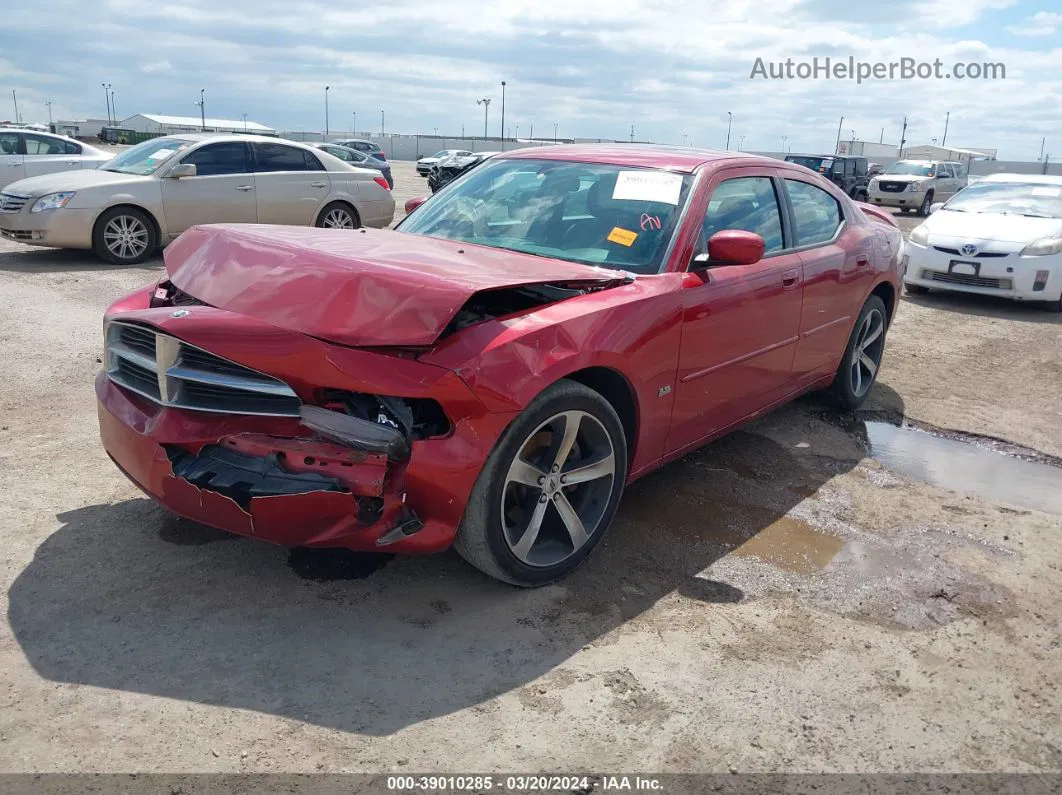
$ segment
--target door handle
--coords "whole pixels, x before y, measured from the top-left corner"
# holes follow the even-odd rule
[[[241,186],[237,186],[235,189],[239,191],[244,191],[244,192],[248,191],[253,190],[253,186],[248,185],[245,185]]]
[[[67,164],[72,165],[76,165],[80,162],[77,160],[69,160],[68,159]]]
[[[799,276],[799,271],[795,269],[783,272],[782,278],[782,282],[785,287],[792,287],[798,282]]]
[[[310,184],[312,187],[319,188],[324,187],[328,187],[328,183],[324,182],[314,182]]]

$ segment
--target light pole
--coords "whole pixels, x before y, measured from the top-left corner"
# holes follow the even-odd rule
[[[726,149],[729,150],[729,146],[731,133],[732,121],[732,113],[728,111],[728,127],[727,136]]]
[[[355,136],[357,132],[356,127],[356,111],[352,111],[352,132]]]
[[[788,136],[783,135],[782,138],[782,144],[781,151],[784,155],[786,151],[786,141],[788,140]]]
[[[488,113],[491,100],[490,98],[483,98],[481,99],[477,99],[477,105],[482,105],[484,108],[484,139],[486,139],[488,134]]]
[[[385,136],[385,111],[381,108],[381,137]]]
[[[502,80],[501,83],[502,96],[501,115],[501,132],[502,138],[504,138],[505,126],[505,101],[506,81]]]
[[[839,147],[841,131],[842,125],[843,125],[844,117],[842,116],[839,123],[838,128],[837,137],[835,145],[835,155]]]
[[[247,113],[242,113],[242,117],[244,129],[245,134],[247,131]]]
[[[518,140],[519,140],[519,125],[517,124],[515,130],[516,128],[516,132],[515,139]]]
[[[20,119],[18,107],[17,100],[16,90],[12,89],[12,94],[14,106],[15,116],[15,122],[16,124],[20,123]]]
[[[117,125],[117,117],[115,101],[115,92],[112,90],[110,93],[110,99],[111,111],[114,118],[114,124]]]
[[[327,141],[330,130],[329,119],[329,94],[330,86],[325,85],[325,120],[326,124],[325,129],[325,141]]]
[[[201,110],[201,128],[204,132],[206,130],[205,119],[205,89],[201,89],[200,96],[200,100],[194,103],[199,106]]]
[[[743,151],[743,143],[746,136],[747,135],[741,135],[739,138],[739,151]]]
[[[554,122],[554,143],[557,143],[557,138],[558,124]]]
[[[110,100],[110,94],[111,84],[101,83],[101,85],[104,89],[105,99],[107,106],[107,117],[108,125],[112,125],[112,118]]]
[[[1041,150],[1038,160],[1042,162],[1043,161],[1045,145],[1046,141],[1046,136],[1042,137]]]
[[[50,130],[53,124],[52,109],[52,101],[48,101],[45,103],[48,108],[49,120],[49,128]]]
[[[946,142],[946,138],[950,119],[950,111],[946,113],[945,126],[943,136],[941,142],[941,146],[944,146]]]

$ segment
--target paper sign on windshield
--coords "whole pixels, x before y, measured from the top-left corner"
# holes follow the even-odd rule
[[[608,241],[628,247],[632,245],[638,236],[635,232],[618,227],[614,227],[607,238]]]
[[[682,175],[673,173],[656,171],[643,171],[621,171],[618,175],[612,198],[618,200],[628,200],[658,202],[678,206],[682,183]]]
[[[163,148],[157,150],[148,156],[146,159],[151,160],[156,160],[165,158],[173,154],[175,149]]]

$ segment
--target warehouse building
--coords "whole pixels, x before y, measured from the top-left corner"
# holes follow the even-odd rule
[[[118,126],[143,133],[170,134],[205,131],[212,132],[245,133],[276,136],[276,130],[255,122],[244,119],[238,120],[194,117],[186,117],[150,114],[137,114],[123,120]]]

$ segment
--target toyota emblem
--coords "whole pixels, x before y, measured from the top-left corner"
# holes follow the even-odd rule
[[[974,255],[977,251],[977,247],[972,244],[965,244],[960,248],[961,253],[965,256],[970,256]]]
[[[190,313],[190,311],[185,309],[180,309],[171,313],[171,318],[180,318],[188,316]]]

